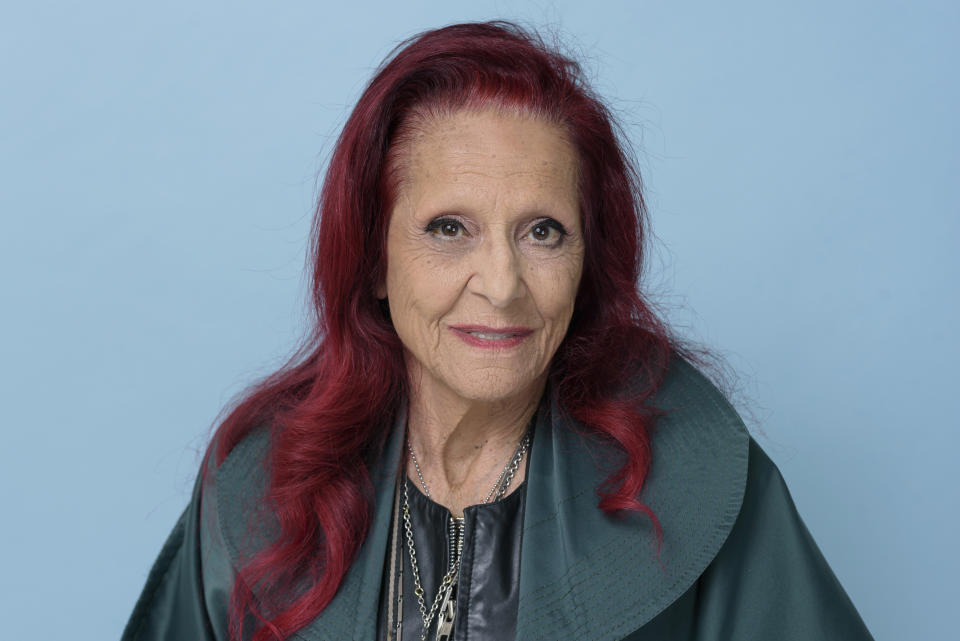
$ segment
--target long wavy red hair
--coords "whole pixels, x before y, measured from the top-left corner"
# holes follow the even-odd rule
[[[646,215],[640,180],[610,112],[589,87],[578,64],[517,25],[498,21],[455,25],[425,32],[401,44],[383,63],[363,93],[338,138],[322,187],[311,236],[313,328],[293,358],[281,369],[247,391],[219,425],[208,453],[219,464],[253,428],[267,424],[271,432],[268,504],[280,527],[278,538],[238,570],[230,602],[231,638],[252,632],[254,641],[286,638],[315,618],[330,602],[368,532],[372,506],[372,486],[366,462],[381,448],[406,391],[403,347],[374,289],[385,273],[386,232],[396,180],[392,159],[416,119],[444,110],[482,106],[517,109],[563,126],[579,156],[579,193],[585,243],[584,269],[568,333],[551,363],[550,382],[557,390],[564,410],[597,435],[612,440],[625,454],[624,463],[598,490],[599,508],[612,515],[622,510],[645,512],[660,532],[655,516],[637,499],[651,462],[649,433],[656,415],[647,403],[661,382],[674,342],[636,287],[643,262]],[[639,374],[646,387],[625,396],[622,382]]]

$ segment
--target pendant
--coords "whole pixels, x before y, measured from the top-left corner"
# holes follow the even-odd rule
[[[438,613],[438,625],[436,637],[436,641],[451,641],[453,634],[453,625],[456,612],[456,599],[453,595],[456,589],[453,585],[445,594]]]

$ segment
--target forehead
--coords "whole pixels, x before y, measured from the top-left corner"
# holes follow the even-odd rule
[[[565,132],[559,125],[527,115],[489,110],[478,111],[458,111],[448,115],[429,118],[417,128],[417,132],[408,143],[400,192],[415,199],[452,193],[494,190],[519,197],[576,200],[577,161],[576,154]]]

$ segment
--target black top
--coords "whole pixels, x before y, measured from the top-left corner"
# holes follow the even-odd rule
[[[527,484],[525,479],[515,491],[500,500],[465,508],[461,565],[456,592],[456,611],[452,639],[456,641],[508,641],[515,638],[517,613],[522,526]],[[413,536],[425,606],[429,613],[443,576],[447,571],[454,545],[450,511],[424,495],[412,480],[406,479]],[[403,614],[402,635],[403,641],[419,641],[423,625],[415,590],[406,533],[400,516],[397,541],[390,540],[381,590],[378,621],[378,640],[394,639],[393,630],[387,637],[387,611],[390,581],[397,581],[391,574],[390,554],[395,548],[398,562],[403,562]],[[438,615],[434,615],[428,637],[432,641],[436,634]]]

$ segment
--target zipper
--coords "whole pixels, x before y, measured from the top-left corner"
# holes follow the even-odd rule
[[[464,517],[456,518],[451,515],[448,524],[448,557],[447,572],[453,569],[453,567],[460,559],[462,553],[464,526]]]

